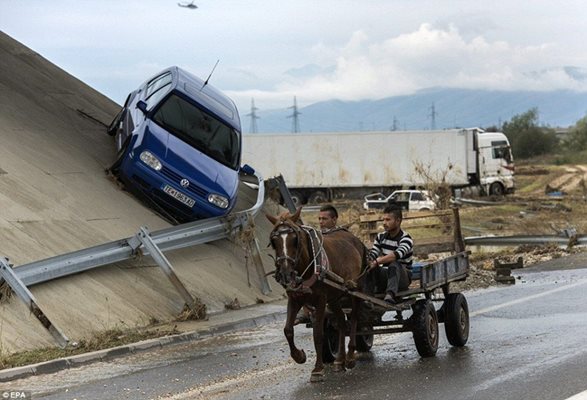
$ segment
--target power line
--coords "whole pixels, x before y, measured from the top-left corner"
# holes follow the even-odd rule
[[[289,118],[293,118],[292,123],[292,133],[298,133],[300,132],[299,121],[299,116],[302,113],[298,111],[297,102],[296,96],[294,96],[294,104],[291,108],[290,106],[289,109],[293,109],[292,115],[286,117]]]
[[[398,129],[398,121],[395,115],[393,117],[393,121],[391,129],[391,131],[397,131]]]
[[[436,116],[438,115],[435,109],[435,105],[433,101],[431,108],[430,106],[430,114],[428,115],[431,119],[431,130],[435,130],[436,128]]]
[[[254,104],[254,100],[252,97],[251,102],[251,112],[245,116],[251,116],[250,133],[257,133],[258,131],[257,124],[256,120],[261,118],[257,116],[256,112],[258,109]]]

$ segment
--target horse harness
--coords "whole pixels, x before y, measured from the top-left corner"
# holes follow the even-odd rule
[[[311,288],[318,279],[322,280],[326,272],[330,267],[328,258],[323,246],[323,238],[321,233],[314,228],[309,226],[288,224],[282,221],[271,234],[271,239],[278,237],[284,234],[295,234],[298,243],[295,258],[285,255],[280,256],[275,258],[275,263],[276,271],[279,271],[279,263],[283,261],[291,261],[295,267],[300,261],[301,250],[300,241],[300,230],[304,231],[308,234],[311,250],[311,255],[312,259],[301,274],[296,273],[295,286],[286,287],[287,292],[298,292],[301,294],[307,294],[311,293]],[[303,280],[303,277],[312,266],[314,267],[314,272],[310,278]],[[281,282],[276,272],[276,279],[281,285],[285,287],[285,283]]]

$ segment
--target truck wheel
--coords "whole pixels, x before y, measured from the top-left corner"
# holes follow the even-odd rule
[[[318,204],[327,202],[327,197],[325,193],[321,191],[316,191],[309,197],[309,201],[307,202],[314,204]]]
[[[324,363],[333,363],[336,357],[338,350],[338,331],[330,322],[330,318],[325,318],[324,323],[324,334],[322,348],[322,355]]]
[[[505,192],[505,190],[502,184],[497,182],[495,182],[491,184],[490,189],[490,195],[501,196],[503,196]]]
[[[413,306],[413,314],[411,318],[413,321],[412,332],[416,347],[418,352],[421,357],[431,357],[435,355],[438,348],[439,338],[438,317],[434,306],[430,300],[418,300]]]
[[[444,318],[445,330],[448,342],[453,346],[462,347],[467,343],[469,334],[469,314],[468,305],[465,296],[460,293],[451,293],[445,300],[443,307],[444,311]]]
[[[356,347],[357,351],[362,352],[368,352],[371,350],[373,343],[374,337],[373,333],[368,335],[356,335]]]
[[[304,197],[300,192],[294,191],[290,191],[290,194],[293,202],[296,207],[299,207],[303,205],[304,203],[305,198]]]

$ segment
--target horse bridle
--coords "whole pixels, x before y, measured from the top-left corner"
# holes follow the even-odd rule
[[[285,287],[285,282],[280,282],[283,278],[280,272],[280,262],[286,261],[290,261],[296,274],[295,280],[295,284],[298,285],[302,283],[303,277],[311,266],[317,264],[317,259],[323,249],[321,242],[320,244],[320,248],[317,252],[314,248],[309,230],[315,231],[315,229],[311,227],[299,226],[290,223],[286,223],[286,221],[281,221],[274,229],[269,237],[272,240],[279,237],[284,234],[295,234],[298,245],[296,250],[295,259],[287,255],[283,255],[275,258],[275,266],[276,268],[275,277],[278,283]],[[308,231],[309,239],[311,245],[313,258],[301,274],[299,274],[295,268],[298,264],[300,260],[301,252],[300,240],[301,236],[300,231],[303,230]]]

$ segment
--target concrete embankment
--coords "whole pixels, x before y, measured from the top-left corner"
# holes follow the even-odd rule
[[[15,268],[26,263],[132,236],[144,225],[152,231],[168,227],[168,223],[143,205],[109,178],[103,170],[113,162],[115,154],[113,139],[105,134],[105,127],[119,109],[118,105],[0,31],[0,256],[9,257]],[[170,321],[179,314],[184,304],[181,296],[151,258],[144,257],[30,287],[39,305],[55,325],[72,340],[79,340],[95,332],[117,327],[143,326],[153,321]],[[282,298],[282,290],[271,281],[273,291],[268,295],[261,294],[258,275],[252,263],[246,263],[243,248],[228,239],[166,253],[180,279],[192,294],[200,298],[211,312],[224,310],[224,305],[237,298],[242,306]],[[7,353],[56,344],[51,336],[15,295],[0,304],[0,351]],[[242,185],[237,209],[246,209],[254,203],[257,192]],[[270,225],[259,216],[254,227],[261,243],[266,244]],[[271,261],[262,247],[263,258],[267,271],[271,269]]]

